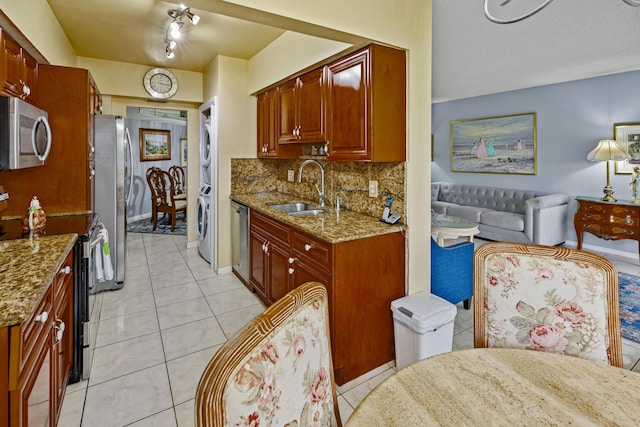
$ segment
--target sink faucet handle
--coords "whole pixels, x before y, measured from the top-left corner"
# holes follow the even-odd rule
[[[322,192],[318,186],[318,184],[315,184],[315,186],[318,192],[319,198],[320,207],[321,206],[325,206],[324,198],[325,194]]]

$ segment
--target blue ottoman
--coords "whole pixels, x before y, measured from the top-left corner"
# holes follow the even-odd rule
[[[454,304],[464,301],[464,308],[468,310],[470,307],[471,298],[473,295],[473,264],[474,246],[473,242],[464,242],[446,247],[441,247],[431,238],[431,293],[436,295]]]

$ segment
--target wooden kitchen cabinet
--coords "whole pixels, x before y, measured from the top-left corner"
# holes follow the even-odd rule
[[[70,253],[65,263],[60,269],[55,279],[54,308],[54,316],[52,328],[53,338],[53,351],[54,365],[55,402],[56,414],[60,413],[64,395],[70,377],[73,361],[73,291],[72,254]]]
[[[0,380],[0,387],[7,392],[8,399],[0,399],[0,417],[0,425],[8,425],[12,427],[56,426],[72,365],[73,284],[72,261],[72,252],[70,252],[37,306],[23,323],[15,326],[0,328],[0,356],[1,369],[9,375],[2,375],[6,380]]]
[[[11,37],[4,30],[0,29],[0,80],[2,83],[2,93],[23,99],[35,105],[37,98],[38,62]]]
[[[336,382],[340,385],[394,359],[393,325],[390,309],[391,301],[404,296],[404,236],[399,232],[331,244],[251,209],[250,244],[251,284],[257,293],[267,304],[271,304],[296,287],[312,280],[325,285],[329,298],[330,325]],[[356,337],[351,331],[358,331]]]
[[[327,160],[389,162],[398,162],[406,160],[406,56],[405,51],[379,45],[372,44],[332,63],[327,66],[327,135],[328,139]]]
[[[293,288],[288,277],[288,239],[289,227],[252,211],[250,225],[250,282],[254,287],[257,293],[263,300],[273,302]]]
[[[325,79],[325,73],[324,68],[319,68],[287,82],[277,87],[276,91],[277,95],[276,102],[278,115],[277,120],[278,142],[282,144],[293,143],[322,143],[326,142],[325,130],[326,126],[325,119],[326,100]]]
[[[94,211],[95,202],[93,174],[94,138],[93,118],[96,110],[95,103],[99,92],[88,70],[84,69],[40,64],[38,71],[38,106],[48,112],[53,139],[51,150],[44,166],[24,169],[3,171],[2,183],[5,190],[10,193],[12,202],[2,216],[24,216],[32,197],[36,194],[47,215]]]
[[[277,96],[276,89],[271,89],[257,95],[257,115],[258,121],[257,125],[258,139],[258,158],[295,158],[301,155],[301,147],[293,145],[280,145],[278,141],[278,131],[277,126],[278,118],[276,100]]]

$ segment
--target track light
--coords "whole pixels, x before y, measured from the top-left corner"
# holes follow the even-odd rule
[[[195,27],[201,18],[199,16],[190,12],[190,8],[184,4],[180,4],[178,9],[170,9],[167,13],[173,19],[169,26],[164,40],[166,44],[166,49],[165,51],[167,58],[172,59],[175,55],[173,51],[177,44],[175,40],[179,39],[181,36],[181,31],[184,24],[183,19],[186,17]]]
[[[168,48],[172,50],[176,47],[177,44],[176,41],[168,38],[166,39],[165,40],[165,44],[166,42]]]

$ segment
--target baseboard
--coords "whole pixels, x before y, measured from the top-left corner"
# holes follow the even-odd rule
[[[628,258],[636,263],[638,260],[638,252],[633,252],[623,251],[601,246],[583,243],[582,249],[594,252],[601,253],[618,256],[624,258]],[[566,240],[563,246],[571,248],[576,248],[578,242]]]
[[[232,272],[232,268],[231,266],[227,266],[227,267],[218,268],[217,272],[219,276],[220,275],[227,274]]]
[[[192,241],[187,243],[186,247],[189,248],[197,248],[199,246],[199,242],[196,240],[197,241]]]

